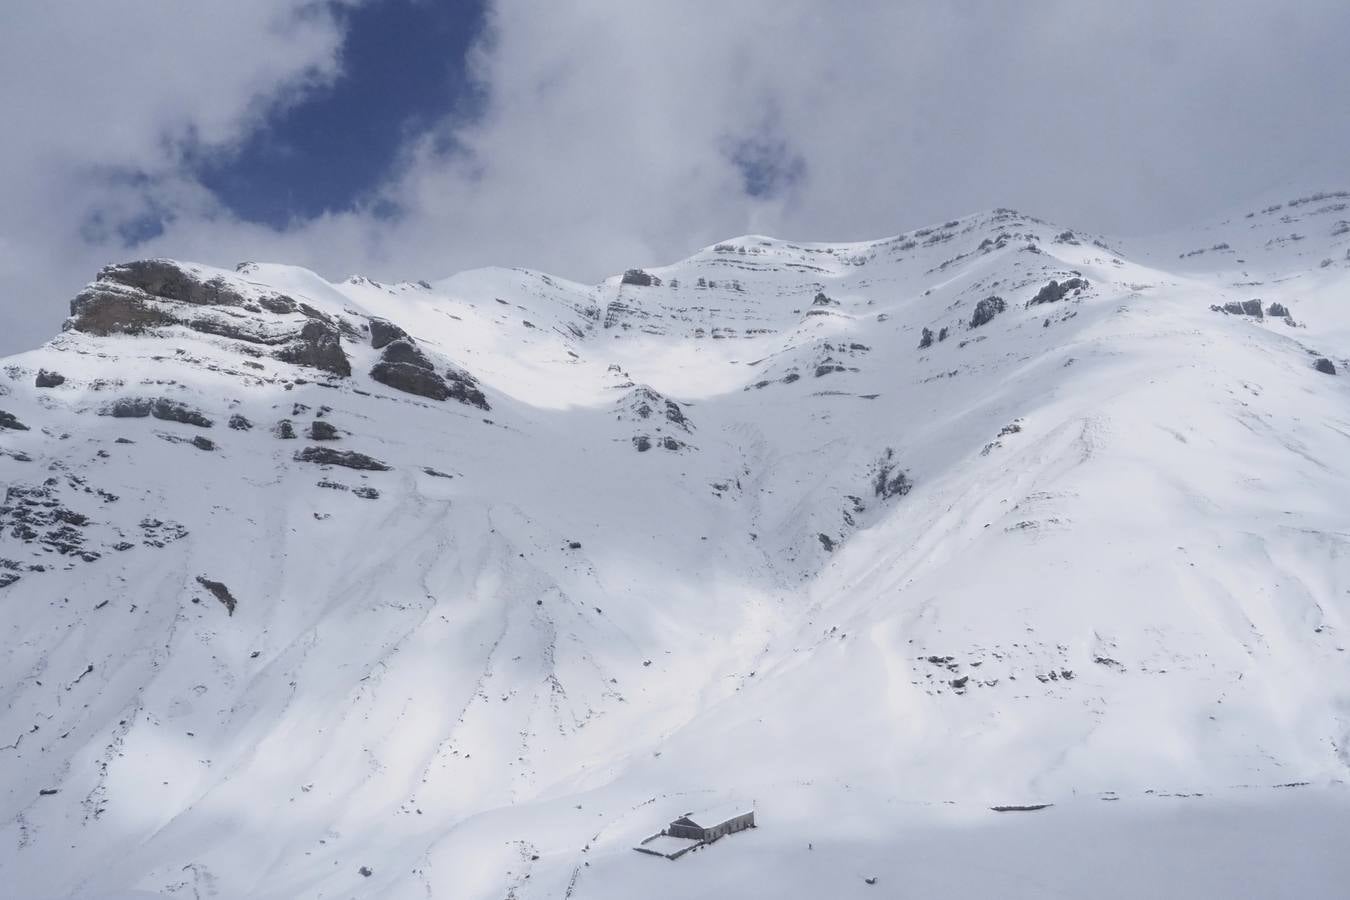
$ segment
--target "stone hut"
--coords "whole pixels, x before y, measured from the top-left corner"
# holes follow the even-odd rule
[[[734,833],[755,826],[755,814],[753,809],[742,806],[727,806],[697,813],[688,813],[672,821],[666,830],[668,835],[710,842],[728,834]]]

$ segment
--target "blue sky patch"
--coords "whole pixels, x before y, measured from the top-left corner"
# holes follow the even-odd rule
[[[476,99],[466,71],[466,53],[483,28],[483,0],[376,0],[354,8],[337,7],[345,28],[341,74],[335,83],[310,95],[297,104],[277,111],[234,152],[190,154],[191,166],[200,181],[240,218],[279,227],[326,212],[347,210],[368,197],[388,175],[407,139],[429,129],[450,113],[470,112]]]

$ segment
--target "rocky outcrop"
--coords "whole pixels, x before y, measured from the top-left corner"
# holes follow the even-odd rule
[[[281,361],[322,370],[343,377],[349,377],[351,373],[350,363],[340,344],[340,330],[333,322],[322,319],[312,318],[301,329],[300,334],[286,347],[274,354],[275,358]]]
[[[1314,361],[1313,367],[1319,372],[1330,375],[1337,375],[1337,370],[1333,362],[1327,358],[1320,357]]]
[[[1221,306],[1217,305],[1211,305],[1210,310],[1231,315],[1239,315],[1252,317],[1260,319],[1264,318],[1261,300],[1257,299],[1243,301],[1228,301]],[[1281,314],[1287,316],[1287,309],[1279,304],[1271,304],[1271,316],[1277,315],[1274,310],[1281,310]],[[1292,318],[1287,319],[1292,325]]]
[[[375,349],[381,349],[394,341],[401,339],[410,339],[408,334],[401,328],[384,319],[372,317],[370,321],[371,346]]]
[[[13,414],[0,409],[0,429],[27,431],[30,429],[16,418]]]
[[[393,341],[386,346],[381,356],[381,361],[390,364],[406,364],[429,370],[434,370],[434,365],[419,348],[415,346],[411,339],[405,338]]]
[[[209,579],[204,576],[196,576],[196,582],[208,591],[226,607],[228,615],[232,617],[237,605],[237,601],[224,583]]]
[[[356,335],[350,325],[285,295],[276,293],[253,297],[221,275],[208,278],[169,260],[143,260],[104,268],[96,281],[74,298],[65,328],[99,336],[118,334],[140,335],[165,326],[180,326],[202,334],[276,348],[273,355],[277,360],[317,369],[346,378],[351,373],[350,364],[339,343],[344,330]]]
[[[981,300],[977,304],[970,321],[970,328],[976,328],[988,323],[997,315],[1006,310],[1006,303],[1002,297],[992,295]]]
[[[447,370],[445,379],[450,391],[450,399],[487,411],[491,408],[483,392],[474,378],[466,372],[452,368]]]
[[[309,425],[308,436],[311,440],[320,441],[330,441],[340,439],[340,434],[337,428],[330,423],[322,420],[315,420]]]
[[[439,401],[451,399],[486,410],[491,408],[474,378],[464,371],[448,368],[445,377],[437,373],[434,364],[409,336],[404,335],[387,344],[382,352],[380,361],[370,371],[370,377],[377,382],[401,391]]]
[[[164,398],[121,398],[100,409],[98,414],[115,418],[143,418],[148,416],[167,421],[171,421],[208,428],[213,426],[213,421],[200,412],[182,403]]]
[[[433,371],[408,363],[397,363],[379,362],[370,371],[370,377],[374,380],[400,391],[440,401],[450,398],[450,390],[445,381]]]
[[[109,287],[97,284],[84,290],[71,301],[70,316],[63,328],[98,336],[121,334],[139,335],[153,328],[176,324],[179,320],[161,308],[150,298],[117,285]]]
[[[58,372],[40,369],[35,378],[35,386],[38,388],[50,388],[57,387],[65,383],[66,378]]]
[[[875,474],[873,478],[873,487],[875,495],[883,499],[906,495],[912,489],[913,485],[906,472],[898,468],[893,449],[888,448],[876,465]]]
[[[1058,302],[1071,293],[1080,292],[1088,287],[1088,281],[1080,277],[1071,277],[1062,282],[1052,280],[1039,290],[1037,294],[1028,302],[1027,307],[1049,303]]]
[[[925,349],[931,347],[934,341],[934,333],[930,328],[924,327],[922,330],[921,339],[918,345],[918,349]]]
[[[339,450],[327,447],[308,446],[296,453],[293,458],[297,461],[307,462],[323,465],[334,465],[358,470],[379,471],[389,471],[392,467],[360,452]]]
[[[150,295],[197,306],[239,306],[244,304],[245,298],[221,278],[217,277],[204,280],[169,259],[147,259],[105,267],[98,275],[98,281],[115,283],[138,289]]]
[[[661,280],[657,277],[652,275],[640,269],[628,269],[623,275],[621,279],[621,284],[648,287],[661,285]]]
[[[252,422],[245,417],[239,414],[232,414],[228,422],[229,429],[244,431],[251,430],[253,426]]]

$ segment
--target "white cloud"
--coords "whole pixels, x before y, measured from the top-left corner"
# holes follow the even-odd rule
[[[141,3],[139,17],[105,13],[76,40],[46,21],[47,35],[0,38],[4,44],[44,40],[49,51],[31,64],[4,62],[6,82],[44,91],[51,104],[0,102],[33,132],[27,161],[1,149],[0,191],[23,181],[22,201],[40,206],[48,192],[58,198],[33,231],[0,210],[0,287],[32,270],[32,285],[75,287],[92,273],[94,258],[129,255],[117,245],[85,246],[77,237],[83,191],[70,173],[98,162],[139,166],[154,176],[147,185],[99,188],[104,209],[153,202],[178,214],[167,233],[136,250],[228,264],[245,257],[309,264],[333,278],[357,269],[382,278],[436,277],[476,264],[528,265],[587,280],[631,266],[671,261],[706,243],[752,230],[808,240],[875,237],[983,207],[1011,205],[1079,227],[1130,232],[1164,228],[1238,204],[1269,187],[1295,180],[1343,184],[1350,123],[1342,113],[1350,82],[1340,38],[1350,31],[1350,6],[1327,0],[1280,6],[1246,0],[1109,4],[1078,0],[820,3],[797,0],[542,3],[502,0],[493,5],[488,37],[474,54],[484,105],[472,122],[448,117],[440,132],[410,143],[383,193],[404,212],[392,221],[363,210],[302,223],[283,233],[231,220],[179,170],[169,137],[193,131],[220,144],[239,138],[262,105],[334,70],[337,36],[331,20],[313,16],[290,37],[278,36],[272,3],[249,0],[212,14],[199,2],[158,21],[174,5]],[[750,146],[796,172],[769,195],[748,195],[735,149]],[[127,75],[118,61],[147,43],[155,46]]]
[[[152,200],[198,215],[211,204],[180,172],[180,150],[185,140],[224,146],[241,139],[269,108],[336,74],[341,35],[329,10],[306,0],[231,0],[227,3],[182,3],[130,0],[85,3],[8,0],[0,17],[0,118],[5,127],[0,146],[0,312],[3,316],[0,351],[23,349],[51,336],[64,313],[64,301],[52,291],[72,291],[111,255],[126,255],[116,238],[91,244],[105,230],[95,218],[99,212],[106,227],[144,211]]]

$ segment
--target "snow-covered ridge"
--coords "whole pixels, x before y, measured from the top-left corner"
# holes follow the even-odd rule
[[[108,267],[73,302],[66,329],[43,347],[5,359],[0,387],[0,868],[24,896],[80,896],[102,887],[190,896],[593,897],[696,896],[741,848],[758,862],[754,896],[849,894],[787,862],[823,817],[848,816],[826,853],[850,866],[927,804],[965,810],[1105,794],[1144,804],[1159,791],[1211,794],[1309,781],[1335,809],[1350,760],[1350,570],[1347,561],[1350,322],[1350,198],[1331,192],[1136,246],[1000,209],[875,241],[826,245],[744,235],[667,266],[635,266],[593,286],[519,269],[481,269],[434,282],[327,281],[301,268],[248,262],[233,270],[158,259]],[[683,810],[753,800],[759,827],[673,864],[629,849]],[[651,884],[652,865],[676,865],[691,878]]]

